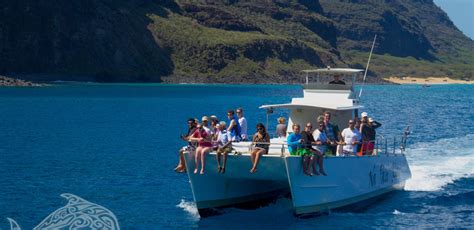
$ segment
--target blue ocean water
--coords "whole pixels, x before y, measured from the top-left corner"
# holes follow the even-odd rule
[[[415,85],[398,86],[394,85],[366,86],[362,100],[368,113],[384,125],[377,131],[386,136],[401,135],[403,128],[409,124],[414,129],[408,144],[407,157],[414,177],[408,181],[404,191],[396,192],[364,210],[355,212],[334,212],[327,215],[306,219],[294,218],[291,209],[291,201],[283,198],[268,206],[255,210],[227,209],[223,215],[200,219],[195,208],[187,176],[172,171],[177,161],[177,151],[183,144],[178,135],[186,132],[186,118],[214,115],[223,118],[227,109],[243,106],[251,132],[257,122],[266,122],[265,112],[257,107],[263,104],[283,103],[302,95],[300,86],[274,85],[205,85],[113,84],[66,84],[43,88],[0,88],[0,229],[9,229],[6,217],[14,218],[24,229],[31,229],[52,212],[67,203],[59,194],[71,193],[108,208],[116,215],[122,229],[227,228],[284,228],[303,229],[326,228],[474,228],[474,85],[436,85],[426,88]],[[276,125],[276,118],[288,112],[283,110],[272,115],[270,130]]]

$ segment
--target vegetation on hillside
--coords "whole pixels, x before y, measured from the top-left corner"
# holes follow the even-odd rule
[[[388,76],[444,76],[473,79],[474,65],[474,42],[459,31],[443,11],[430,0],[404,0],[382,1],[348,0],[230,0],[218,1],[196,0],[129,1],[121,0],[87,0],[71,3],[56,3],[27,0],[22,2],[11,1],[4,4],[0,16],[5,19],[0,22],[0,74],[14,74],[29,76],[35,80],[76,80],[154,82],[274,82],[301,82],[301,69],[331,66],[360,68],[365,66],[373,37],[377,33],[378,39],[371,65],[370,77],[376,80]]]

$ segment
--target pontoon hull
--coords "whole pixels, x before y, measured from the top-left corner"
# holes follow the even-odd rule
[[[289,187],[285,167],[285,163],[280,156],[266,156],[261,159],[257,172],[254,174],[248,173],[252,165],[249,154],[240,156],[230,155],[228,157],[225,175],[217,172],[217,163],[215,153],[207,154],[206,161],[205,175],[202,175],[193,173],[195,167],[193,154],[186,154],[186,160],[187,170],[195,202],[200,214],[207,213],[206,209],[233,206],[240,204],[277,198],[281,195],[289,194]]]
[[[302,214],[325,211],[349,205],[384,194],[397,189],[403,189],[406,180],[410,178],[411,176],[405,156],[400,154],[395,155],[391,155],[356,157],[330,157],[325,159],[324,165],[328,176],[308,176],[303,173],[301,167],[301,158],[291,156],[285,158],[286,167],[290,186],[295,214]]]
[[[204,175],[194,174],[194,159],[192,154],[186,154],[187,169],[195,202],[200,212],[204,217],[207,209],[235,206],[244,203],[260,201],[264,199],[275,199],[286,194],[290,191],[294,207],[294,211],[296,215],[325,211],[349,205],[384,194],[397,189],[403,189],[405,182],[411,176],[405,156],[401,154],[364,157],[331,157],[325,158],[325,170],[329,176],[307,176],[302,172],[301,163],[301,158],[297,156],[290,156],[282,157],[275,155],[264,155],[261,159],[258,170],[255,174],[248,173],[251,166],[250,156],[246,154],[237,156],[229,155],[225,174],[217,174],[217,165],[214,152],[207,156],[206,163],[206,171]]]

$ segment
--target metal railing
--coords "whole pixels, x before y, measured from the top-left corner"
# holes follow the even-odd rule
[[[362,150],[366,150],[366,151],[361,154],[367,156],[387,155],[404,154],[406,147],[408,135],[411,133],[408,126],[404,132],[401,138],[393,137],[393,143],[391,137],[389,143],[389,138],[386,138],[382,135],[377,135],[376,141],[363,141],[356,144],[349,144],[340,142],[332,146],[338,146],[343,150],[337,151],[335,156],[339,156],[338,152],[344,152],[343,147],[348,145],[352,145],[355,148],[359,149],[359,145]],[[255,142],[249,141],[247,148],[248,152],[251,152],[256,144],[268,145],[269,149],[273,149],[277,146],[281,146],[280,151],[281,157],[287,156],[289,153],[287,152],[288,144],[285,139],[281,142]],[[373,143],[373,148],[363,149],[365,146],[369,146],[369,143]],[[353,153],[353,155],[360,155],[359,151]],[[244,143],[242,142],[236,142],[236,146],[239,143]],[[312,145],[313,147],[316,146],[317,147],[319,145]],[[247,146],[239,146],[244,148]],[[211,141],[214,143],[216,141]]]

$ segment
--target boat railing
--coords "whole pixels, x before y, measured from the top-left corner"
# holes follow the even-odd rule
[[[377,136],[380,137],[373,141],[364,141],[357,144],[346,143],[340,142],[333,146],[337,146],[342,149],[336,152],[342,152],[343,147],[351,145],[357,148],[362,148],[362,150],[371,143],[373,143],[373,148],[370,148],[371,153],[363,153],[362,155],[370,156],[385,155],[395,155],[404,153],[403,139],[398,139],[395,137],[390,140],[381,135]],[[254,150],[256,144],[267,145],[273,150],[280,149],[280,155],[283,157],[289,155],[288,148],[288,143],[284,140],[277,142],[245,142],[246,146],[239,146],[245,148],[250,152]],[[336,154],[336,156],[341,156],[345,154]],[[319,145],[312,145],[313,147],[317,147]],[[358,155],[355,152],[354,155]],[[242,144],[242,142],[237,142]],[[360,156],[360,151],[358,151]]]

